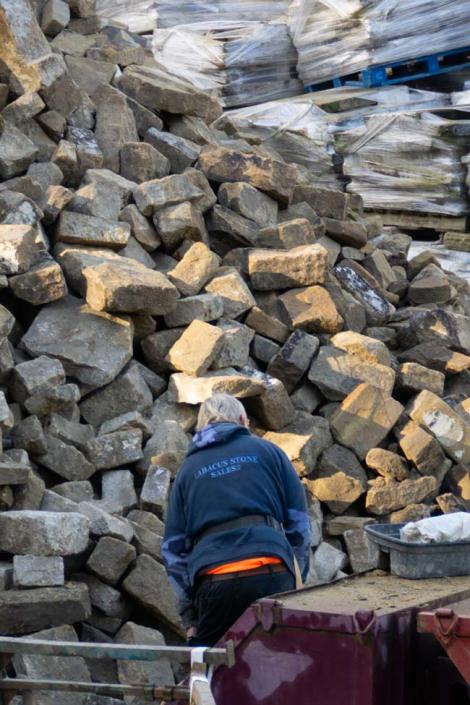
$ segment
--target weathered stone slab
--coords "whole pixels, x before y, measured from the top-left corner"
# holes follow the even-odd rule
[[[371,513],[378,515],[384,515],[412,504],[417,504],[432,497],[437,491],[437,483],[435,477],[427,476],[416,480],[409,479],[399,482],[386,481],[382,478],[372,481],[366,499],[366,509]]]
[[[407,410],[410,417],[436,438],[449,456],[458,463],[470,463],[470,426],[466,424],[464,418],[458,414],[444,401],[435,394],[428,391],[422,391],[410,404]]]
[[[224,315],[224,304],[222,298],[214,294],[200,294],[200,295],[183,298],[178,300],[172,312],[165,315],[165,323],[170,328],[189,325],[192,321],[196,319],[207,322],[216,321]]]
[[[178,263],[173,270],[169,272],[168,277],[170,280],[184,296],[191,296],[199,294],[202,289],[218,270],[220,260],[203,242],[195,242],[188,250],[184,256]]]
[[[334,443],[330,433],[328,421],[320,417],[311,417],[307,414],[297,413],[293,421],[277,432],[270,431],[264,435],[264,439],[277,445],[285,452],[300,477],[309,476],[315,468],[319,455],[326,449]]]
[[[108,247],[115,250],[119,250],[126,246],[130,236],[130,226],[126,223],[120,223],[108,221],[103,219],[81,213],[76,213],[68,211],[61,212],[56,231],[56,241],[66,243],[73,245],[85,245],[95,247]]]
[[[328,218],[333,218],[341,221],[345,220],[349,203],[349,196],[341,192],[310,185],[297,185],[294,192],[293,201],[294,204],[304,202],[311,206],[311,207],[318,216]]]
[[[321,286],[311,286],[307,288],[293,289],[284,293],[279,298],[292,328],[304,330],[310,332],[335,334],[343,328],[344,321],[327,289]]]
[[[142,488],[141,497],[141,505],[143,509],[155,513],[162,521],[166,514],[166,510],[170,492],[171,472],[163,467],[154,466],[149,468]]]
[[[228,368],[208,373],[203,377],[197,378],[181,373],[171,375],[168,390],[171,399],[179,403],[194,405],[200,404],[215,393],[227,393],[239,398],[244,398],[263,394],[265,390],[265,382],[238,372],[234,369]]]
[[[46,434],[46,438],[47,452],[40,457],[41,464],[67,480],[76,481],[86,480],[92,476],[96,471],[94,464],[89,462],[82,452],[75,447],[51,435]]]
[[[147,412],[151,409],[153,400],[151,392],[143,377],[137,364],[133,362],[110,384],[88,396],[80,405],[80,413],[86,421],[94,426],[98,426],[123,414],[133,411]]]
[[[77,554],[85,550],[88,544],[89,530],[89,520],[80,514],[33,511],[13,511],[0,513],[0,550],[15,554],[43,556],[60,556]]]
[[[218,296],[222,299],[224,308],[224,316],[231,318],[237,318],[251,309],[255,306],[256,302],[249,288],[239,272],[235,269],[229,268],[223,268],[205,287],[205,291]]]
[[[12,290],[17,298],[24,300],[33,305],[43,305],[63,298],[67,293],[67,288],[64,276],[61,267],[48,255],[44,254],[39,262],[33,265],[27,273],[17,275],[10,278],[9,283]]]
[[[244,217],[252,220],[261,228],[271,227],[276,225],[278,212],[278,204],[276,201],[247,183],[223,183],[218,192],[218,199],[221,205],[234,211]]]
[[[171,686],[175,683],[175,679],[170,661],[166,659],[160,659],[153,662],[143,662],[117,661],[119,681],[122,684],[166,684]],[[116,641],[119,643],[134,645],[162,646],[166,644],[163,636],[159,631],[130,622],[127,622],[119,631],[116,636]]]
[[[295,287],[300,287],[324,283],[327,270],[327,251],[318,244],[294,248],[290,251],[250,250],[248,257],[249,273],[252,285],[256,290],[270,290]]]
[[[417,393],[423,390],[427,390],[440,396],[444,394],[445,375],[435,370],[432,370],[413,362],[401,364],[398,372],[397,381],[397,385],[400,390],[410,393]]]
[[[241,368],[248,363],[250,351],[250,345],[255,335],[253,330],[245,325],[236,321],[225,318],[218,322],[217,327],[221,330],[222,334],[221,345],[214,360],[211,365],[212,369],[221,369],[229,367]]]
[[[30,587],[52,587],[64,585],[64,562],[62,556],[38,556],[18,555],[13,558],[13,580],[15,587],[27,588]]]
[[[219,328],[199,320],[194,320],[188,327],[175,343],[170,350],[167,357],[170,364],[175,369],[197,377],[203,375],[209,368],[215,359],[222,344],[223,334]]]
[[[120,89],[140,104],[154,111],[162,111],[174,114],[197,115],[210,123],[222,114],[222,109],[220,103],[206,92],[198,90],[189,84],[157,68],[131,66],[126,68],[119,82]]]
[[[179,246],[184,239],[199,241],[208,242],[208,236],[203,216],[200,211],[193,203],[187,201],[174,205],[164,207],[156,212],[153,217],[153,220],[157,233],[161,239],[167,251],[172,252]]]
[[[354,296],[365,308],[369,325],[382,325],[394,313],[395,309],[387,300],[380,290],[377,282],[361,265],[351,260],[344,260],[334,268],[334,273],[344,288]]]
[[[319,342],[317,338],[302,331],[298,330],[292,334],[281,349],[270,361],[267,368],[268,374],[277,378],[282,382],[289,393],[293,391],[295,387],[309,367],[313,357],[317,351],[319,346]]]
[[[205,195],[204,191],[191,179],[189,174],[178,174],[145,182],[139,185],[134,192],[134,196],[135,202],[141,213],[146,216],[151,216],[155,211],[189,201],[198,203],[204,199]]]
[[[114,585],[118,582],[130,565],[135,560],[136,554],[135,548],[124,542],[110,537],[103,537],[99,541],[87,562],[87,569],[106,583]]]
[[[90,520],[90,531],[91,535],[99,538],[104,536],[108,536],[129,543],[133,540],[133,530],[129,523],[125,520],[110,514],[103,509],[95,502],[91,501],[80,502],[79,507],[79,511]]]
[[[136,566],[124,581],[122,587],[133,599],[151,614],[167,623],[170,627],[182,634],[182,628],[177,608],[175,595],[168,581],[164,567],[149,556],[141,555],[137,559]]]
[[[334,401],[342,399],[350,393],[362,382],[366,382],[382,390],[386,393],[391,394],[395,381],[395,373],[393,369],[384,365],[366,362],[358,357],[332,346],[323,346],[313,362],[307,378],[320,389],[327,399]]]
[[[46,355],[60,359],[67,373],[92,389],[100,387],[112,381],[132,357],[133,339],[132,325],[128,319],[94,311],[83,305],[83,301],[69,296],[42,309],[23,338],[21,345],[31,356]]]
[[[346,397],[338,410],[334,412],[330,419],[330,425],[333,435],[339,443],[354,451],[360,458],[364,458],[370,449],[379,446],[398,420],[403,411],[403,406],[392,398],[385,392],[369,384],[363,383],[356,387],[353,392]]]
[[[332,345],[358,357],[367,362],[374,364],[374,363],[391,367],[391,355],[386,345],[381,341],[353,331],[345,331],[335,335],[330,341]]]
[[[367,491],[367,477],[364,470],[353,453],[347,449],[335,444],[330,444],[322,455],[318,468],[312,468],[313,472],[307,483],[316,498],[326,503],[329,509],[336,514],[341,514],[360,497]]]
[[[259,154],[240,152],[231,148],[207,146],[203,149],[197,165],[209,180],[222,183],[231,182],[240,182],[247,183],[265,193],[277,201],[283,206],[287,206],[291,200],[296,180],[296,172],[293,166]]]
[[[88,442],[85,447],[85,452],[90,461],[94,464],[97,469],[110,469],[134,463],[142,457],[142,431],[138,430],[133,430],[129,431],[121,431],[98,437]]]
[[[163,315],[171,312],[176,307],[178,292],[174,285],[162,274],[127,258],[122,258],[122,263],[104,263],[84,269],[83,274],[86,280],[87,287],[86,298],[87,302],[93,310],[121,313],[135,313],[143,315]]]
[[[12,275],[13,274],[20,274],[28,271],[31,267],[40,257],[40,249],[37,243],[37,233],[34,227],[30,225],[15,225],[0,224],[0,274]]]
[[[409,478],[409,472],[407,464],[404,458],[393,452],[380,448],[372,448],[367,454],[365,460],[367,467],[373,470],[379,475],[391,480],[402,481]]]
[[[91,613],[91,606],[87,586],[81,583],[67,582],[64,587],[11,590],[0,593],[0,632],[5,635],[15,635],[28,634],[38,630],[65,624],[73,624],[87,619]]]

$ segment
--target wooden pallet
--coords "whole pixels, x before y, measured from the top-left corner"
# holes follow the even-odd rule
[[[460,71],[470,68],[470,46],[445,52],[435,53],[420,57],[403,59],[403,60],[386,64],[368,67],[359,72],[336,77],[330,80],[321,82],[307,87],[305,92],[313,92],[350,85],[368,88],[399,84],[430,77],[455,71]]]
[[[406,212],[382,211],[373,210],[366,213],[380,216],[384,226],[394,226],[408,230],[432,230],[441,233],[450,231],[459,232],[466,232],[467,216],[458,217]]]

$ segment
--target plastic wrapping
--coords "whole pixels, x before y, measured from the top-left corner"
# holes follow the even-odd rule
[[[126,25],[131,32],[141,33],[152,32],[157,23],[157,10],[155,0],[96,0],[96,15],[108,18]]]
[[[309,85],[358,72],[370,66],[391,63],[466,47],[470,42],[468,34],[470,23],[470,0],[339,0],[295,0],[290,12],[290,22],[295,44],[299,53],[299,74],[305,85]]]
[[[316,96],[306,94],[294,98],[269,102],[255,106],[228,112],[215,124],[219,127],[226,128],[228,124],[255,142],[260,142],[266,148],[280,155],[288,162],[297,164],[305,168],[316,183],[341,190],[342,185],[335,171],[333,162],[334,150],[331,117],[315,103]]]
[[[182,25],[192,25],[198,23],[218,22],[222,23],[259,22],[264,22],[281,17],[289,8],[290,0],[157,0],[158,12],[158,27],[163,28],[170,28]]]
[[[297,54],[290,37],[287,25],[281,22],[261,23],[230,23],[218,22],[181,26],[171,29],[158,29],[154,31],[153,46],[155,59],[170,72],[189,81],[201,89],[213,91],[227,107],[249,105],[302,93],[302,85],[296,74]]]
[[[343,172],[350,180],[346,191],[361,194],[365,208],[379,210],[395,210],[457,216],[467,213],[468,205],[465,185],[466,171],[462,159],[468,148],[470,121],[455,122],[428,112],[404,113],[385,113],[349,119],[336,127],[335,144],[336,151],[343,156]]]

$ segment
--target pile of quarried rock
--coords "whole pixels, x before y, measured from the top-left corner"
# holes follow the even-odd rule
[[[41,12],[41,29],[27,0],[0,0],[0,54],[3,62],[0,149],[0,425],[4,442],[0,463],[0,633],[39,634],[49,638],[158,643],[183,632],[162,562],[161,546],[170,487],[186,452],[200,403],[214,392],[226,392],[244,400],[254,432],[283,448],[307,487],[311,507],[313,544],[311,582],[327,581],[344,571],[373,568],[377,557],[368,552],[363,527],[372,521],[403,521],[470,506],[470,286],[446,271],[426,252],[408,261],[410,237],[363,216],[360,198],[317,186],[307,170],[285,162],[266,144],[252,144],[234,129],[221,132],[210,125],[222,113],[217,100],[162,72],[133,35],[93,17],[87,0],[48,0]],[[92,665],[80,660],[81,680],[115,678],[131,683],[136,674],[121,664]],[[36,661],[22,656],[15,665],[20,673],[38,672]]]

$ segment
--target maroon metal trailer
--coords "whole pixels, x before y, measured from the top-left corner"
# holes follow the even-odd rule
[[[412,581],[377,572],[356,576],[325,586],[315,587],[262,600],[250,607],[225,636],[235,643],[235,666],[216,668],[211,684],[217,705],[470,705],[470,691],[464,679],[433,635],[417,632],[417,617],[420,612],[431,612],[470,597],[470,577],[463,577]]]

